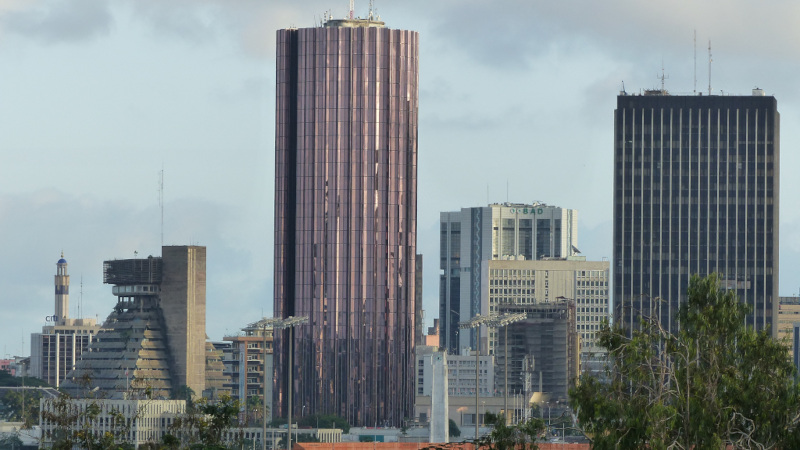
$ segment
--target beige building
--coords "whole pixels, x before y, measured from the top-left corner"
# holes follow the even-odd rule
[[[41,333],[32,333],[31,338],[31,352],[30,375],[41,379],[57,388],[75,366],[82,353],[86,350],[100,329],[95,319],[69,318],[69,290],[70,278],[68,272],[68,264],[62,254],[57,263],[57,272],[54,278],[55,294],[54,314],[45,318],[48,325],[44,326]]]
[[[223,350],[224,373],[229,379],[225,387],[230,391],[232,397],[246,404],[249,398],[259,398],[259,405],[263,404],[263,398],[266,380],[267,407],[271,415],[273,411],[272,405],[273,397],[272,393],[273,381],[273,328],[248,327],[243,328],[239,334],[224,337],[224,341],[231,344]]]
[[[535,305],[552,303],[566,299],[574,300],[576,312],[576,330],[580,338],[581,360],[586,369],[598,370],[597,365],[603,357],[603,351],[597,345],[598,333],[603,323],[610,319],[609,300],[609,261],[587,261],[582,256],[572,256],[564,259],[553,259],[533,261],[505,260],[487,261],[485,265],[482,302],[483,314],[494,314],[511,305]],[[498,333],[504,333],[502,329],[489,329],[485,345],[490,354],[494,354],[498,339]],[[487,336],[487,332],[482,332],[482,336]]]
[[[779,297],[778,323],[777,328],[777,333],[778,339],[782,340],[786,339],[786,343],[790,346],[790,351],[793,351],[793,324],[800,321],[800,297],[792,296],[786,297]]]
[[[67,427],[72,430],[87,429],[96,434],[101,435],[108,432],[116,435],[119,441],[127,442],[137,447],[148,442],[159,443],[177,417],[185,412],[185,400],[119,400],[97,399],[40,399],[42,439],[39,448],[51,448],[56,432],[60,429]],[[99,407],[99,414],[88,423],[83,423],[87,415],[80,413],[90,407]],[[120,415],[125,420],[121,423],[114,419]],[[58,421],[51,420],[54,415],[59,417]]]

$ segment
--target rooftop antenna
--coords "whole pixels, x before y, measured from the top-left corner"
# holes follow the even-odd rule
[[[669,79],[669,77],[665,76],[665,72],[663,60],[663,56],[662,58],[662,72],[660,77],[656,76],[661,80],[661,91],[662,95],[666,93],[665,86],[665,79]]]
[[[373,20],[374,16],[374,0],[370,0],[369,5],[369,9],[368,18],[369,20]]]
[[[81,273],[80,282],[79,300],[78,309],[78,317],[79,319],[83,319],[82,314],[82,305],[83,285],[82,275]]]
[[[354,17],[354,0],[350,0],[349,5],[349,18],[351,21]]]
[[[694,31],[693,47],[694,45],[694,78],[693,93],[696,94],[697,92],[696,88],[697,86],[697,49],[696,44],[697,46],[696,35],[696,28]]]
[[[159,183],[158,192],[159,196],[160,218],[161,245],[163,248],[164,242],[164,176],[163,163],[162,165],[162,169],[159,173]]]
[[[712,60],[711,45],[711,41],[709,38],[708,53],[708,60],[709,68],[708,72],[709,84],[708,89],[708,93],[710,96],[712,92],[711,83],[711,66]]]

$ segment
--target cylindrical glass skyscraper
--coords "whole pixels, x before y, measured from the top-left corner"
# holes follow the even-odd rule
[[[275,204],[275,317],[309,316],[309,324],[295,328],[293,346],[288,341],[288,331],[275,334],[275,415],[285,418],[287,405],[288,351],[293,350],[294,370],[293,412],[297,416],[328,412],[346,417],[353,426],[398,425],[413,414],[413,353],[416,229],[418,56],[418,33],[412,31],[387,29],[382,22],[369,19],[330,20],[322,27],[277,31],[276,167]]]

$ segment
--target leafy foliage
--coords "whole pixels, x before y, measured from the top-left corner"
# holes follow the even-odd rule
[[[55,426],[50,435],[45,437],[52,441],[52,449],[59,450],[68,450],[74,448],[97,449],[107,449],[130,448],[124,442],[130,432],[131,424],[119,410],[112,409],[108,412],[110,428],[103,432],[98,432],[95,425],[102,414],[102,400],[92,400],[84,407],[80,407],[72,402],[70,396],[62,395],[55,399],[49,399],[50,407],[44,409],[41,414],[42,418],[52,422]]]
[[[19,377],[13,376],[8,370],[0,370],[0,386],[5,387],[18,387],[22,386],[35,387],[49,387],[50,385],[46,382],[38,378],[32,377]]]
[[[349,433],[350,425],[344,417],[332,414],[314,414],[302,418],[298,420],[298,426],[316,427],[321,428],[335,428],[342,429],[344,434]]]
[[[720,291],[716,274],[705,278],[693,276],[688,289],[688,301],[678,310],[679,332],[671,333],[664,329],[657,318],[643,317],[640,329],[630,332],[619,327],[606,327],[600,334],[600,344],[609,351],[610,361],[606,383],[585,374],[579,385],[570,391],[571,405],[576,410],[580,424],[597,449],[628,448],[726,448],[798,448],[800,437],[798,426],[800,407],[800,391],[794,377],[794,369],[787,357],[786,345],[773,339],[767,330],[758,332],[744,325],[750,308],[738,300],[733,291]]]
[[[449,435],[451,438],[455,437],[459,437],[461,436],[461,432],[455,421],[453,419],[449,419]]]
[[[212,400],[202,398],[194,403],[194,407],[191,411],[187,409],[187,413],[172,423],[170,437],[162,443],[166,445],[176,445],[176,441],[186,444],[191,448],[214,449],[226,449],[222,441],[224,433],[235,425],[240,407],[239,401],[233,399],[227,395],[221,395],[218,399]]]
[[[478,442],[479,447],[487,446],[496,450],[513,450],[518,446],[524,449],[536,449],[539,447],[535,443],[538,438],[543,435],[546,427],[544,421],[538,418],[533,418],[523,422],[511,426],[507,425],[504,415],[496,415],[487,413],[485,420],[487,424],[493,425],[493,429],[490,434],[481,438]]]
[[[0,401],[1,406],[0,411],[0,417],[8,421],[23,422],[25,428],[29,428],[33,425],[38,424],[39,410],[39,406],[40,400],[43,396],[42,392],[37,390],[26,390],[24,394],[20,391],[10,391],[5,393]]]

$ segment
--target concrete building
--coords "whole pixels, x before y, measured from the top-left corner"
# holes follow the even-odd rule
[[[578,236],[577,223],[578,211],[536,202],[530,204],[504,203],[483,207],[463,208],[459,211],[440,213],[440,299],[441,345],[453,354],[458,354],[461,348],[476,348],[476,330],[459,330],[459,322],[468,320],[481,312],[482,274],[484,262],[492,260],[535,260],[547,258],[563,258],[576,254]]]
[[[71,430],[76,431],[87,428],[96,434],[111,433],[117,436],[120,441],[129,443],[137,447],[146,443],[160,443],[164,435],[170,432],[170,427],[180,415],[185,413],[186,405],[184,400],[153,400],[65,399],[55,399],[49,398],[40,400],[42,438],[40,444],[40,448],[51,448],[58,432],[66,426]],[[96,407],[100,412],[92,419],[82,412],[90,407]],[[60,416],[58,421],[53,420],[53,416]]]
[[[273,411],[273,375],[274,371],[273,358],[273,328],[248,327],[242,328],[239,334],[224,337],[224,341],[230,345],[223,349],[224,357],[225,373],[229,378],[228,387],[233,398],[240,400],[245,406],[250,398],[258,398],[259,405],[263,404],[264,389],[266,384],[267,406],[271,415]]]
[[[476,375],[475,371],[476,361],[475,352],[464,349],[462,355],[450,355],[446,358],[448,383],[448,396],[470,396],[474,398],[476,393]],[[416,395],[430,396],[434,379],[429,363],[430,355],[438,353],[438,348],[427,346],[419,346],[416,351],[416,367],[417,371],[416,384]],[[479,365],[478,382],[480,390],[478,395],[485,396],[492,395],[495,391],[495,370],[494,357],[490,355],[480,355],[478,361]]]
[[[533,393],[540,392],[551,401],[567,401],[568,391],[580,375],[580,340],[576,331],[576,309],[574,300],[564,299],[548,303],[536,304],[506,304],[499,306],[499,313],[527,313],[528,319],[508,325],[508,341],[506,346],[505,332],[499,334],[499,342],[497,346],[496,383],[499,392],[520,392],[525,394],[525,398],[531,398]],[[508,386],[505,386],[505,358],[508,358]]]
[[[64,384],[64,389],[74,397],[82,397],[95,387],[100,388],[108,399],[133,399],[151,395],[168,398],[177,390],[187,387],[199,396],[206,390],[205,298],[206,286],[206,248],[198,246],[164,246],[161,257],[154,257],[105,261],[103,269],[104,283],[113,285],[112,292],[118,300],[95,341],[80,359]]]
[[[57,268],[54,281],[55,289],[55,297],[54,314],[46,317],[47,325],[43,326],[41,333],[32,333],[31,340],[30,376],[39,378],[54,386],[59,387],[70,371],[74,368],[77,361],[92,341],[100,329],[95,319],[83,318],[70,318],[69,309],[69,292],[70,278],[68,272],[68,264],[62,254],[57,263]]]
[[[780,296],[779,301],[777,329],[777,335],[778,339],[787,341],[785,342],[790,345],[790,350],[794,351],[794,331],[793,324],[800,321],[800,297],[796,296]]]
[[[563,259],[551,259],[535,261],[496,260],[485,263],[484,270],[482,301],[482,314],[499,314],[501,309],[516,305],[527,305],[548,304],[568,299],[575,302],[577,331],[580,342],[581,370],[589,370],[597,374],[601,371],[605,357],[605,351],[597,343],[598,333],[603,323],[610,321],[609,299],[610,263],[606,261],[587,261],[583,256],[573,256]],[[502,329],[484,329],[481,335],[487,341],[482,343],[482,348],[488,348],[488,353],[498,355],[499,336],[506,332]]]
[[[687,300],[687,288],[691,276],[719,273],[722,288],[735,291],[740,300],[754,308],[745,323],[758,330],[769,327],[777,334],[779,254],[779,189],[780,119],[775,98],[755,88],[752,96],[674,96],[663,90],[646,91],[644,95],[619,94],[615,111],[614,160],[614,290],[615,322],[630,329],[638,327],[641,315],[658,316],[664,328],[677,331],[676,316],[679,306]]]
[[[345,417],[353,426],[398,425],[412,414],[415,324],[417,203],[418,36],[414,31],[390,29],[371,15],[365,19],[330,20],[316,28],[286,29],[277,31],[277,52],[274,317],[309,316],[309,323],[295,329],[290,343],[288,330],[275,335],[275,414],[285,417],[288,404],[289,352],[294,352],[293,412],[303,414],[332,413]]]
[[[217,398],[221,395],[232,395],[231,388],[231,378],[225,373],[224,356],[223,349],[217,347],[213,342],[206,342],[205,384],[205,389],[203,393],[203,397],[212,399]]]

